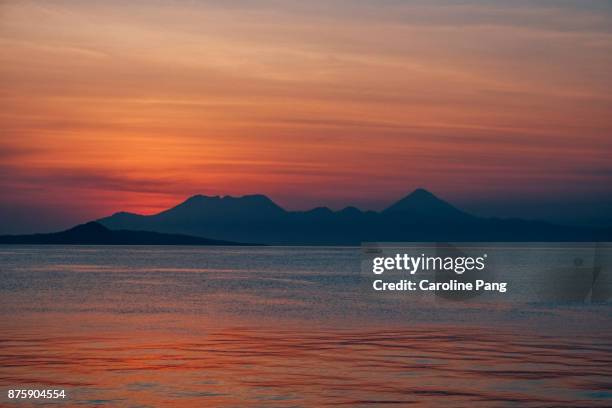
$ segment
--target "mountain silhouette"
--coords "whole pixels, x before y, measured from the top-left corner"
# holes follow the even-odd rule
[[[412,216],[424,217],[442,220],[455,219],[459,219],[472,216],[458,209],[447,202],[440,199],[430,192],[424,189],[419,188],[382,211],[385,214],[405,214]]]
[[[225,197],[215,196],[210,197],[202,195],[195,195],[185,201],[172,209],[163,212],[159,215],[168,214],[168,215],[177,214],[187,217],[198,217],[204,215],[210,217],[227,216],[243,218],[258,217],[273,217],[285,213],[283,209],[267,197],[263,195],[248,195],[241,197],[223,196]]]
[[[170,234],[146,231],[115,230],[111,230],[97,222],[88,222],[88,223],[76,226],[65,231],[53,233],[22,235],[6,235],[0,236],[0,244],[68,244],[91,245],[239,245],[236,243],[225,241],[208,239],[199,237],[176,234]]]
[[[418,189],[380,212],[362,211],[354,207],[347,207],[337,212],[325,207],[320,207],[307,211],[287,211],[263,195],[249,195],[241,197],[196,195],[174,207],[156,214],[147,216],[121,212],[97,221],[112,230],[122,229],[192,235],[221,240],[267,244],[292,245],[355,245],[364,242],[407,242],[464,241],[482,242],[571,241],[599,241],[612,239],[612,231],[554,225],[546,222],[512,219],[483,218],[466,213],[424,189]]]

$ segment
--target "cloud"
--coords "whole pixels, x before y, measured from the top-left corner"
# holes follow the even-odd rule
[[[302,205],[301,190],[320,197],[312,201],[353,204],[348,197],[365,197],[364,191],[386,199],[405,193],[409,186],[424,185],[459,196],[498,193],[594,194],[605,189],[606,166],[611,154],[612,14],[609,1],[393,1],[310,1],[238,1],[226,2],[106,2],[42,1],[2,3],[0,14],[0,75],[4,85],[0,95],[0,186],[12,201],[81,200],[91,206],[106,201],[116,205],[149,209],[196,192],[234,193],[247,191],[279,194],[292,206]],[[581,186],[562,186],[567,179]]]

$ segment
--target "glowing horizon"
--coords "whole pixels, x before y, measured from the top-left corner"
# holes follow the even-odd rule
[[[306,209],[323,204],[336,209],[348,205],[377,210],[421,186],[456,204],[519,201],[535,203],[561,199],[612,202],[612,96],[612,6],[606,2],[589,1],[545,2],[416,1],[312,2],[236,1],[227,6],[210,2],[106,2],[99,4],[65,1],[30,1],[0,4],[1,65],[0,164],[0,220],[15,231],[31,216],[64,223],[100,217],[121,210],[153,214],[196,194],[219,195],[265,194],[287,209]]]

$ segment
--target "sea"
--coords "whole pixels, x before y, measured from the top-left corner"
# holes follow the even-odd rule
[[[372,287],[374,276],[363,271],[364,249],[360,247],[263,247],[99,246],[0,246],[0,406],[217,407],[421,406],[432,407],[612,407],[612,303],[587,297],[516,296],[539,293],[533,286],[534,270],[547,270],[544,257],[532,256],[529,261],[498,266],[498,279],[509,280],[508,292],[458,299],[428,294],[376,292]],[[63,390],[64,398],[16,397],[15,390],[49,390]]]

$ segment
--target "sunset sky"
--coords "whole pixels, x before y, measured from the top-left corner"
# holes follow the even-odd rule
[[[350,204],[365,209],[380,209],[418,187],[424,187],[459,206],[484,215],[539,217],[580,215],[583,219],[612,207],[612,1],[394,1],[390,0],[318,1],[19,1],[0,1],[0,233],[54,230],[123,210],[153,214],[195,194],[222,195],[265,194],[287,209],[307,209],[324,204],[336,210]]]

